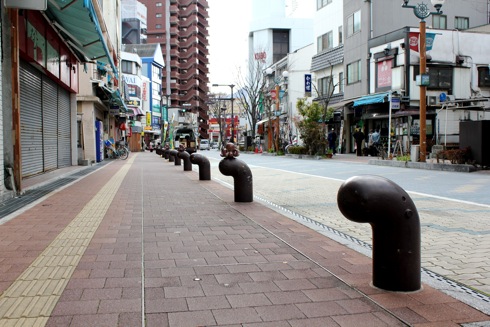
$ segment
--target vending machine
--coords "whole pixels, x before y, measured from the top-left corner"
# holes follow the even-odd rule
[[[104,150],[103,129],[103,125],[102,121],[97,120],[95,123],[95,140],[96,160],[98,162],[100,162],[104,160]]]

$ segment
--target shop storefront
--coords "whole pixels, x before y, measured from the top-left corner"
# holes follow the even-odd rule
[[[76,120],[74,105],[74,96],[78,89],[77,61],[56,33],[45,21],[41,14],[35,11],[25,11],[19,18],[19,54],[21,59],[19,68],[20,118],[20,130],[21,174],[23,178],[72,165],[73,151],[72,135]]]

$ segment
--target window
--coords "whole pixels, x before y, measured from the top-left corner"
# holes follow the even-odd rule
[[[453,67],[429,67],[429,77],[430,83],[428,87],[432,89],[442,89],[446,90],[452,88],[453,72]]]
[[[162,24],[156,24],[155,27],[157,29],[161,29],[162,28]]]
[[[343,93],[344,91],[344,74],[345,73],[341,72],[339,74],[339,93]]]
[[[330,76],[319,79],[317,80],[319,96],[324,97],[330,97],[333,93],[334,89],[333,78]]]
[[[161,18],[162,16],[162,14],[160,13],[156,13],[155,17],[157,18]]]
[[[289,31],[287,30],[274,30],[273,33],[273,61],[274,63],[280,60],[286,56],[289,52]]]
[[[162,3],[160,2],[158,2],[154,5],[156,5],[156,7],[162,7]]]
[[[327,32],[329,33],[324,34],[317,39],[317,48],[318,52],[320,52],[326,49],[331,49],[333,46],[333,32],[331,31]]]
[[[432,15],[432,27],[438,29],[447,29],[447,16],[445,15]]]
[[[322,8],[331,3],[332,3],[332,0],[317,0],[317,10],[321,9]]]
[[[339,26],[338,31],[338,39],[339,45],[342,44],[343,44],[343,26],[341,26],[343,25]]]
[[[361,13],[362,12],[358,11],[350,15],[347,19],[347,37],[348,37],[360,31],[361,27]]]
[[[121,65],[122,72],[128,74],[133,74],[132,67],[132,61],[122,60]]]
[[[162,71],[159,67],[155,66],[152,65],[152,81],[155,82],[160,82],[162,77]]]
[[[478,67],[478,86],[481,87],[490,87],[490,68],[488,67]]]
[[[461,30],[468,29],[469,27],[469,18],[465,17],[455,17],[455,24],[454,28],[457,29]]]
[[[358,61],[347,65],[347,84],[352,84],[360,81],[361,79],[361,62],[360,60]]]

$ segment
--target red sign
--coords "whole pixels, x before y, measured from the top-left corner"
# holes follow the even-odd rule
[[[392,83],[392,60],[390,59],[391,60],[387,60],[380,62],[377,63],[377,86],[380,87],[390,87]]]
[[[271,98],[274,100],[276,100],[276,90],[271,90],[270,93]]]
[[[419,32],[410,32],[409,35],[409,43],[410,49],[414,51],[419,52]]]
[[[267,57],[267,53],[265,52],[258,52],[260,53],[255,53],[254,56],[255,60],[258,60],[265,61],[266,57]]]

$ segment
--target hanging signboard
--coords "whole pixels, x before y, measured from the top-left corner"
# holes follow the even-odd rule
[[[399,97],[391,97],[391,109],[395,110],[400,109],[400,104],[401,102]]]

